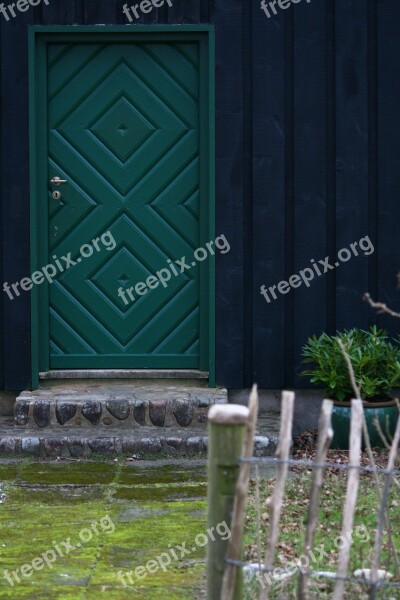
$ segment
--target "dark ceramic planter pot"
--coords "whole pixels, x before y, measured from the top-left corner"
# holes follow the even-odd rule
[[[374,424],[376,418],[379,422],[382,430],[386,437],[388,430],[391,437],[393,437],[399,413],[396,402],[392,400],[387,402],[377,403],[373,403],[363,402],[365,416],[369,435],[372,447],[384,447],[384,444]],[[349,444],[350,423],[351,411],[351,403],[334,401],[332,420],[332,426],[334,431],[334,435],[331,448],[349,450]],[[365,446],[363,441],[363,447]]]

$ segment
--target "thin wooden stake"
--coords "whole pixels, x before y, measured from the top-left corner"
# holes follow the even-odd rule
[[[270,506],[271,524],[264,565],[266,569],[272,569],[279,532],[280,519],[284,492],[288,470],[288,461],[290,453],[292,438],[292,430],[294,406],[294,392],[283,391],[282,394],[282,406],[279,443],[275,456],[285,462],[278,463],[277,468],[277,477],[273,493],[270,502]],[[259,600],[269,600],[269,588],[268,571],[267,573],[266,582],[262,584]]]
[[[350,555],[351,540],[351,536],[358,493],[359,479],[359,470],[361,454],[362,431],[363,423],[363,408],[362,401],[358,399],[352,401],[350,439],[350,450],[349,471],[344,509],[344,513],[341,536],[344,541],[343,545],[339,552],[337,576],[343,578],[347,576],[348,567]],[[337,579],[333,593],[332,600],[342,600],[344,596],[345,581],[342,579]]]
[[[233,560],[238,560],[241,558],[245,511],[245,506],[248,492],[251,464],[248,462],[241,462],[238,479],[236,485],[234,505],[231,526],[231,536],[229,540],[227,555],[226,559]],[[254,450],[254,441],[258,412],[259,401],[257,388],[254,384],[249,400],[249,415],[243,453],[243,458],[252,458]],[[234,564],[226,563],[222,585],[221,600],[233,600],[235,589],[237,568]]]
[[[309,506],[305,542],[305,556],[312,550],[317,525],[318,513],[318,509],[324,473],[323,467],[314,467],[313,472],[310,503]],[[321,465],[325,463],[328,450],[332,441],[333,433],[331,422],[333,407],[333,402],[329,400],[324,400],[322,406],[319,422],[319,434],[315,461],[317,465]],[[309,576],[300,570],[298,588],[298,600],[306,600],[308,595]]]
[[[381,502],[377,530],[376,530],[374,551],[371,575],[371,587],[369,596],[370,600],[375,600],[376,594],[376,584],[378,580],[378,572],[381,552],[383,533],[383,528],[385,523],[386,505],[390,489],[391,481],[393,477],[393,473],[387,473],[384,491]],[[400,418],[399,416],[394,437],[388,460],[387,470],[391,472],[394,468],[400,441]]]
[[[382,495],[379,481],[376,469],[376,465],[371,446],[365,415],[363,413],[363,431],[365,444],[370,464],[374,471],[373,471],[377,493],[380,503],[382,503]],[[342,341],[338,338],[337,339],[348,368],[351,384],[356,398],[362,400],[360,390],[356,383],[354,369],[350,358],[346,350]],[[400,566],[399,561],[394,543],[391,524],[389,516],[385,513],[384,515],[386,527],[388,532],[388,539],[395,565],[397,576],[400,576]],[[400,405],[398,400],[396,400],[397,405],[400,413]]]

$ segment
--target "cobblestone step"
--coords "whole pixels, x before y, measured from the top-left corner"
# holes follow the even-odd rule
[[[25,455],[46,458],[68,457],[77,458],[87,458],[96,454],[115,455],[120,454],[130,457],[142,458],[178,455],[188,457],[199,455],[206,455],[208,446],[207,428],[201,427],[179,428],[160,428],[144,426],[131,431],[113,427],[108,428],[106,432],[98,428],[84,429],[73,429],[49,428],[33,430],[14,427],[12,418],[0,418],[0,455]],[[260,456],[270,456],[276,451],[276,438],[259,435],[256,439],[255,455]]]
[[[227,403],[227,391],[223,389],[209,389],[204,383],[160,381],[64,381],[47,382],[42,388],[34,392],[24,392],[18,397],[15,407],[15,418],[0,417],[0,455],[26,455],[53,458],[61,457],[84,458],[97,454],[154,457],[173,456],[192,457],[198,455],[206,455],[208,446],[207,429],[207,413],[213,403]],[[280,414],[260,411],[255,449],[255,456],[269,456],[274,454],[277,444]]]
[[[223,389],[213,389],[202,386],[173,385],[164,383],[140,384],[132,382],[122,384],[118,382],[88,382],[84,383],[61,381],[33,392],[25,391],[17,398],[14,411],[14,423],[17,428],[41,429],[48,428],[76,429],[96,427],[102,429],[119,428],[132,430],[145,427],[168,428],[205,427],[207,422],[207,414],[211,404],[227,402],[227,391]]]

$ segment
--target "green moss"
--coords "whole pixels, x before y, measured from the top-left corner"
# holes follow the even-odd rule
[[[174,483],[197,482],[205,481],[205,466],[197,466],[189,470],[186,466],[166,465],[161,468],[157,467],[148,467],[145,469],[141,467],[131,466],[125,466],[121,468],[119,479],[119,483],[129,485],[133,484]]]
[[[64,505],[67,498],[70,505],[79,504],[85,501],[98,500],[105,496],[107,489],[103,486],[93,485],[88,487],[78,486],[67,486],[58,485],[54,486],[29,486],[29,503],[41,504]],[[14,487],[13,498],[14,501],[20,497],[26,496],[26,488],[20,489],[17,492]]]
[[[114,464],[94,463],[90,463],[90,467],[86,462],[72,463],[63,463],[30,464],[23,467],[20,471],[20,477],[22,482],[33,484],[42,484],[59,485],[72,484],[79,485],[102,484],[111,483],[115,478],[118,471],[118,466]]]
[[[107,586],[91,586],[86,597],[87,600],[97,600],[106,592],[107,599],[114,600],[167,600],[192,600],[197,597],[193,587],[183,588],[182,586],[174,587],[169,586],[166,593],[166,587],[153,587],[149,590],[148,586],[143,585],[139,587],[131,588],[116,587],[114,588]]]
[[[207,494],[207,487],[203,484],[194,485],[190,484],[185,486],[173,484],[173,485],[136,486],[131,487],[129,486],[118,486],[112,497],[118,499],[143,500],[149,500],[149,498],[153,501],[163,500],[169,502],[181,499],[188,498],[205,497]]]
[[[16,463],[10,464],[1,464],[0,462],[0,482],[16,479],[18,466]]]
[[[83,588],[78,592],[76,586],[68,586],[64,585],[58,586],[53,586],[47,589],[40,586],[31,585],[31,586],[23,585],[25,586],[20,586],[16,589],[10,588],[7,594],[4,589],[0,591],[0,598],[11,598],[21,600],[78,600],[81,598],[85,588]]]

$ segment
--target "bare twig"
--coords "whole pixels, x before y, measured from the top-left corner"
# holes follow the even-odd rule
[[[365,293],[363,297],[363,301],[364,299],[373,309],[377,311],[377,314],[387,314],[391,316],[396,318],[400,318],[400,313],[394,311],[388,307],[385,303],[373,301],[369,293]]]
[[[378,418],[374,418],[373,423],[374,427],[376,428],[380,438],[386,449],[390,451],[391,447],[391,446],[388,441],[386,436],[382,430],[380,423]]]
[[[356,399],[361,399],[361,394],[360,389],[357,384],[355,378],[354,370],[349,356],[347,352],[341,339],[337,337],[337,342],[340,347],[348,368],[350,380]]]

